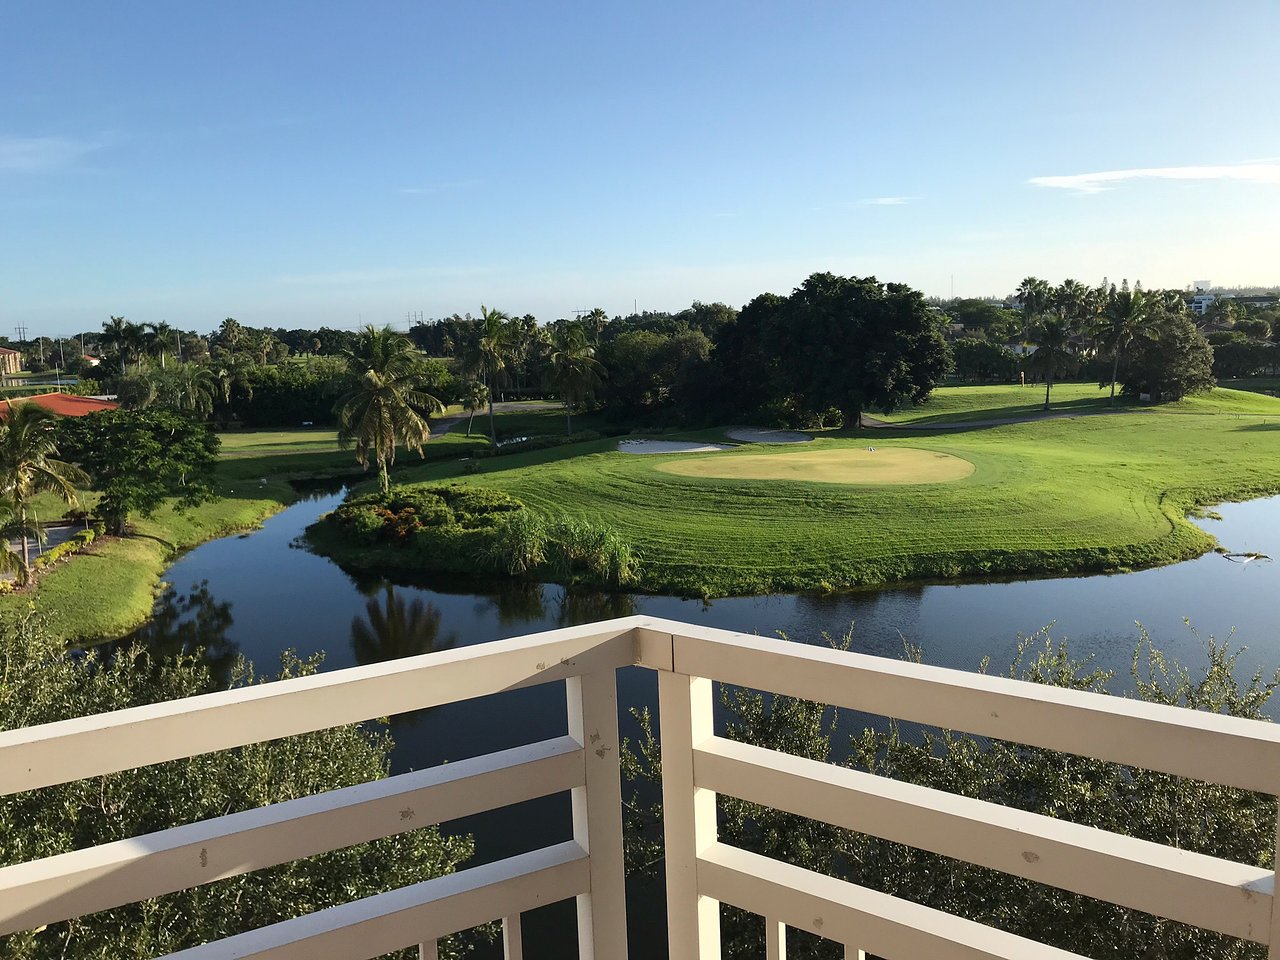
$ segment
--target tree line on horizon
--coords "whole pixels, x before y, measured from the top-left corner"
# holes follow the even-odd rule
[[[659,427],[749,422],[792,427],[857,426],[863,414],[921,402],[951,375],[967,382],[1042,381],[1050,405],[1053,383],[1073,375],[1091,378],[1119,393],[1167,401],[1213,385],[1215,348],[1198,327],[1181,291],[1147,291],[1137,284],[1087,286],[1071,279],[1056,286],[1030,276],[1019,286],[1017,311],[960,299],[940,309],[906,285],[818,272],[786,296],[762,293],[741,309],[697,302],[677,313],[651,312],[611,318],[601,308],[548,323],[482,306],[479,313],[416,324],[405,334],[369,326],[360,331],[286,331],[287,340],[228,318],[206,339],[161,325],[141,325],[113,315],[97,339],[101,357],[92,389],[116,394],[128,410],[165,410],[221,427],[339,426],[346,435],[360,417],[371,423],[372,410],[355,415],[360,382],[389,377],[409,427],[400,440],[412,446],[429,434],[429,417],[457,403],[472,416],[487,411],[486,433],[498,440],[494,404],[503,400],[552,399],[563,403],[566,435],[572,433],[575,413],[594,412],[598,422]],[[1210,317],[1222,350],[1235,365],[1241,340],[1272,336],[1267,316],[1231,315],[1229,304]]]

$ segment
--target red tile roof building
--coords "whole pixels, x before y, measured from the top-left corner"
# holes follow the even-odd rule
[[[0,404],[0,420],[7,415],[9,403],[34,402],[59,415],[80,417],[91,413],[119,409],[119,403],[63,393],[49,393],[32,396],[16,398]]]

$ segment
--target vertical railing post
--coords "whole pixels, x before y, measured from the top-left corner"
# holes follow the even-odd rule
[[[425,941],[419,945],[419,960],[439,960],[438,940]]]
[[[524,960],[522,929],[520,914],[516,913],[503,918],[502,923],[503,954],[504,960]]]
[[[766,916],[764,920],[765,924],[766,960],[786,960],[786,924]]]
[[[1273,899],[1268,950],[1267,956],[1269,960],[1280,960],[1280,895]],[[1273,858],[1273,871],[1280,873],[1280,800],[1278,800],[1277,822],[1275,836],[1275,852]]]
[[[659,671],[659,695],[667,897],[670,960],[721,960],[719,902],[700,894],[697,879],[697,856],[717,840],[716,793],[694,785],[693,747],[713,735],[713,701],[711,680],[663,671]]]
[[[590,856],[590,893],[577,897],[579,960],[627,960],[627,937],[617,694],[615,669],[567,679],[568,733],[585,746],[585,786],[572,790],[573,837]]]

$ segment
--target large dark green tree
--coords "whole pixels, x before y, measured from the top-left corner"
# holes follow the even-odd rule
[[[1184,311],[1174,312],[1161,307],[1150,314],[1148,335],[1135,342],[1120,364],[1118,374],[1123,393],[1132,396],[1148,395],[1155,402],[1175,401],[1189,394],[1211,389],[1215,384],[1212,367],[1214,350]]]
[[[864,410],[885,410],[924,399],[950,367],[950,352],[941,334],[942,315],[929,310],[921,293],[901,284],[882,284],[874,278],[847,278],[828,273],[813,274],[787,298],[765,294],[745,306],[737,321],[721,331],[716,355],[723,391],[731,401],[760,408],[788,409],[802,415],[838,409],[847,426],[859,426]]]
[[[92,488],[101,494],[97,509],[112,533],[125,534],[130,515],[151,516],[166,500],[173,499],[179,508],[197,505],[213,498],[214,472],[219,441],[208,426],[165,410],[130,411],[117,410],[64,419],[58,426],[58,444],[63,456],[79,465],[88,475]]]

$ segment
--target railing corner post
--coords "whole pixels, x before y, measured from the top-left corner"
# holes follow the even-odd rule
[[[716,793],[694,785],[693,746],[713,736],[713,688],[711,680],[664,671],[659,672],[659,718],[661,741],[667,901],[670,960],[721,960],[720,902],[700,894],[697,875],[698,855],[717,841]]]
[[[590,893],[577,897],[579,960],[627,960],[627,939],[624,858],[616,670],[611,669],[566,680],[569,734],[584,747],[585,785],[572,790],[573,837],[590,857]]]

